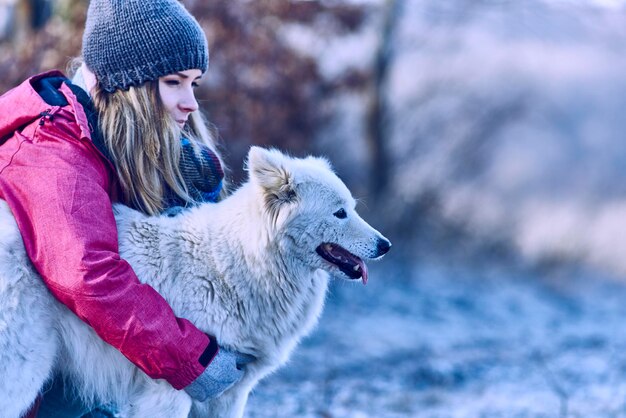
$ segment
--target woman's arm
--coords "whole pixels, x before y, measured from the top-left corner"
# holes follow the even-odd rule
[[[10,158],[11,162],[0,171],[0,197],[7,201],[17,221],[29,257],[52,293],[81,319],[92,327],[102,339],[109,343],[152,378],[164,378],[176,389],[184,388],[202,374],[206,366],[199,362],[200,357],[212,359],[217,352],[217,344],[185,319],[177,318],[167,303],[152,287],[140,283],[128,263],[121,259],[118,252],[117,231],[112,211],[109,193],[110,184],[104,163],[88,140],[80,137],[80,131],[70,110],[64,108],[55,114],[52,121],[46,121],[29,139],[20,135],[13,139],[21,142],[18,149]]]

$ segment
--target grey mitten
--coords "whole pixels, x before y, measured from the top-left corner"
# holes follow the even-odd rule
[[[217,354],[205,370],[200,376],[184,389],[192,398],[201,401],[211,398],[217,397],[236,383],[243,377],[245,365],[256,359],[253,356],[231,351],[220,347]]]

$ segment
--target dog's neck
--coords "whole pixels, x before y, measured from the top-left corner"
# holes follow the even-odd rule
[[[153,236],[146,241],[160,242],[158,258],[169,265],[176,265],[177,277],[159,277],[158,271],[145,275],[147,282],[155,287],[170,303],[177,314],[187,318],[202,329],[217,336],[218,340],[242,349],[253,335],[273,335],[274,341],[253,341],[247,351],[270,345],[281,345],[287,340],[291,346],[280,351],[290,351],[298,339],[309,332],[316,323],[321,312],[328,282],[327,274],[304,265],[283,252],[279,235],[265,222],[261,200],[244,185],[230,197],[217,204],[205,204],[164,222],[154,223]],[[216,297],[220,297],[219,304],[226,307],[227,315],[212,315],[211,305]],[[245,323],[248,329],[230,326],[215,327],[216,322],[223,325],[230,321],[234,324]],[[222,329],[238,329],[239,335],[223,335]],[[141,231],[149,230],[144,226]]]

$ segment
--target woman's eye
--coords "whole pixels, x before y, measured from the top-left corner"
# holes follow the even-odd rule
[[[199,83],[195,82],[193,82],[192,85],[193,88],[195,88],[199,87]]]
[[[343,209],[340,209],[333,214],[336,217],[340,219],[343,219],[347,217],[347,215],[346,211],[342,208]]]
[[[177,80],[164,80],[165,84],[169,86],[176,86],[180,84],[181,83]]]

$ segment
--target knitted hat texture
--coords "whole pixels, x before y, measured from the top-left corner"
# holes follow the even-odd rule
[[[83,40],[83,57],[86,65],[95,75],[101,87],[110,93],[118,89],[126,90],[131,86],[136,86],[148,81],[170,74],[191,69],[199,69],[204,73],[208,67],[208,47],[205,35],[198,23],[178,0],[91,0],[88,11]]]

